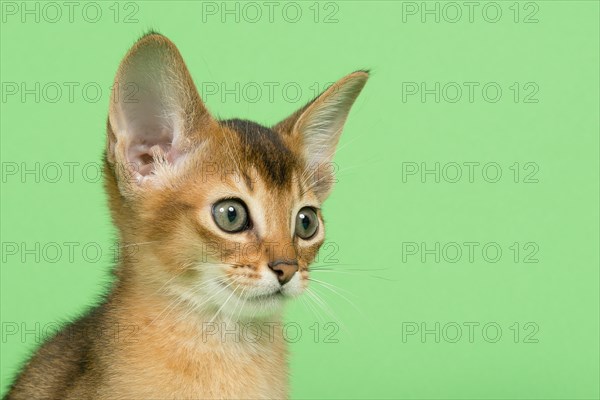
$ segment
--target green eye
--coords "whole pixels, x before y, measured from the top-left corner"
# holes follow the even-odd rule
[[[227,232],[232,233],[239,232],[248,228],[249,223],[248,214],[245,204],[241,200],[233,199],[225,199],[227,200],[222,200],[214,204],[212,210],[213,218],[218,227]]]
[[[308,239],[312,237],[316,232],[318,228],[319,224],[318,218],[316,212],[313,208],[309,207],[303,207],[298,213],[296,220],[296,224],[295,231],[296,235],[303,239]]]

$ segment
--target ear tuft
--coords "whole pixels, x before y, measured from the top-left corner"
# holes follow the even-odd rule
[[[164,37],[166,37],[160,33],[159,32],[154,30],[155,29],[150,29],[150,30],[142,35],[138,40],[138,41],[145,38],[145,37],[154,35]]]

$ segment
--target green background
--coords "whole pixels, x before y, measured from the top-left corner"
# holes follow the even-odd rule
[[[254,92],[203,97],[216,116],[247,118],[272,125],[313,97],[315,81],[320,88],[356,69],[371,68],[372,76],[350,115],[337,156],[338,184],[325,206],[329,248],[322,248],[319,264],[329,269],[312,275],[336,288],[312,285],[327,307],[308,297],[289,306],[286,319],[303,327],[303,337],[291,346],[292,398],[587,399],[599,398],[599,274],[598,269],[599,121],[599,7],[597,1],[496,2],[503,14],[498,22],[493,22],[495,6],[480,1],[470,22],[464,5],[460,20],[452,23],[455,11],[439,3],[441,17],[405,14],[412,6],[435,8],[437,2],[349,1],[316,3],[320,13],[315,23],[314,2],[296,2],[303,12],[299,23],[285,21],[280,2],[270,23],[264,5],[262,19],[253,23],[254,11],[240,9],[241,18],[203,15],[203,3],[188,1],[144,1],[116,4],[120,12],[115,23],[114,2],[97,2],[103,14],[96,24],[83,19],[80,4],[69,23],[66,7],[56,23],[51,8],[36,22],[34,17],[8,14],[3,3],[1,49],[2,230],[1,305],[3,332],[1,366],[2,394],[20,364],[37,345],[34,335],[8,335],[9,328],[23,323],[29,329],[76,315],[96,300],[109,279],[114,239],[101,182],[94,182],[94,167],[82,178],[82,165],[99,162],[103,148],[109,91],[118,63],[131,44],[148,29],[156,29],[177,43],[199,88],[225,84],[228,89],[254,82],[265,90],[256,102]],[[8,255],[5,247],[18,242],[32,249],[37,241],[42,247],[50,243],[78,242],[72,263],[65,252],[54,264],[50,252],[37,263],[33,256]],[[51,163],[77,162],[72,183],[65,174],[54,184],[50,168],[39,178],[6,174],[15,165],[34,168],[36,161],[41,169]],[[452,83],[436,103],[434,94],[407,96],[403,82],[426,82],[429,89],[456,81],[464,90],[457,102]],[[434,175],[401,176],[407,162],[433,169],[437,161],[445,173],[436,183]],[[85,261],[80,251],[85,243],[97,243],[103,254],[98,262]],[[497,162],[503,174],[495,184],[482,178],[482,165]],[[491,81],[502,87],[502,96],[496,103],[483,98],[481,88]],[[40,82],[40,102],[32,95],[8,95],[14,84],[33,88]],[[503,256],[494,263],[480,251],[485,243],[498,243]],[[103,88],[98,101],[86,100],[80,89],[88,82]],[[439,343],[434,334],[405,336],[407,327],[431,329],[440,324]],[[337,343],[326,343],[324,322],[338,323]],[[462,165],[463,178],[452,184],[452,163]],[[494,328],[482,334],[484,324],[502,327],[502,336],[493,344]],[[299,99],[281,89],[288,83],[303,90]],[[479,243],[470,263],[463,242]],[[479,162],[471,183],[464,162]],[[421,250],[431,248],[440,243],[441,260]],[[470,102],[464,82],[479,83]],[[414,256],[402,251],[414,241],[421,251]],[[53,81],[63,88],[62,96],[54,103]],[[71,103],[65,82],[78,83]],[[464,249],[459,261],[454,262],[454,242]],[[471,344],[465,323],[477,323]],[[278,84],[271,99],[264,82]],[[137,22],[124,23],[125,15],[133,12]],[[454,342],[456,324],[462,327],[462,337]],[[518,161],[520,173],[516,183],[512,166]],[[325,16],[333,12],[337,22],[324,23]],[[311,325],[320,323],[317,344]],[[515,81],[521,90],[515,99]],[[515,241],[521,250],[515,258]]]

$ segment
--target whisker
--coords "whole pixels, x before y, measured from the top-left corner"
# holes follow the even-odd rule
[[[335,289],[343,291],[348,294],[351,295],[355,296],[354,294],[347,290],[333,284],[323,281],[313,278],[309,277],[308,280],[325,286],[329,286],[335,288]],[[335,293],[338,294],[340,293]]]
[[[182,296],[178,296],[165,307],[150,323],[147,327],[149,327],[153,325],[155,321],[156,321],[162,316],[165,311],[170,310],[164,316],[165,318],[180,304],[187,300],[183,297]],[[211,279],[204,282],[201,286],[202,287],[206,286],[212,283],[218,279],[218,277],[216,277]]]
[[[194,309],[199,309],[204,305],[214,298],[219,294],[235,283],[235,280],[233,280],[226,285],[225,285],[219,290],[210,295],[208,298],[202,299],[204,300],[202,303],[195,305]],[[201,288],[205,287],[207,285],[202,285],[195,290],[197,291]],[[214,282],[222,278],[218,277],[214,279]]]
[[[391,267],[387,267],[385,268],[381,268],[363,269],[353,268],[349,269],[345,268],[338,271],[352,271],[363,272],[382,271],[386,271],[391,270]],[[325,265],[311,266],[308,271],[318,270],[329,269],[332,269],[328,267],[335,266],[356,265],[360,265],[358,264],[323,264]],[[339,269],[335,269],[336,271]],[[324,267],[326,268],[321,268]]]
[[[336,288],[340,290],[344,290],[340,288],[326,282],[321,281],[313,279],[314,278],[310,278],[308,279],[323,286],[323,287],[328,289],[335,294],[339,296],[350,304],[361,316],[366,318],[366,316],[364,312],[357,307],[355,303],[345,296],[337,291]]]
[[[317,293],[309,288],[306,288],[306,293],[310,295],[315,300],[316,304],[319,304],[323,311],[325,311],[331,318],[335,319],[337,323],[338,323],[346,329],[345,324],[343,324],[339,318],[335,316],[335,314],[331,308],[320,298]]]
[[[318,308],[314,308],[316,307],[311,304],[311,300],[316,305],[315,301],[310,296],[307,289],[307,295],[309,295],[309,297],[301,297],[303,300],[306,299],[306,305],[308,306],[315,317],[320,323],[325,323],[326,321],[322,314],[319,312]]]
[[[239,285],[237,285],[226,300],[219,308],[214,315],[209,321],[209,323],[212,323],[214,320],[229,301],[239,287]],[[230,283],[232,283],[236,282],[237,278],[238,277],[234,277],[234,280]]]
[[[183,320],[185,319],[194,312],[201,309],[207,303],[229,287],[234,283],[234,280],[219,290],[213,293],[208,297],[203,299],[202,303],[198,304],[196,303],[192,303],[190,309],[180,318]],[[223,279],[220,277],[216,277],[206,282],[195,288],[195,292],[199,292],[201,288],[203,288],[211,284],[216,281]]]
[[[247,304],[243,296],[247,288],[245,285],[240,295],[238,297],[238,303],[240,303],[240,311],[239,311],[237,316],[235,319],[235,321],[239,321],[240,318],[243,310],[246,304]],[[236,307],[237,309],[237,304]]]
[[[322,272],[335,273],[348,275],[355,276],[366,277],[383,280],[391,282],[398,282],[398,280],[384,277],[376,275],[368,274],[367,275],[360,273],[352,271],[340,270],[323,268],[319,268],[319,269],[312,270],[311,272]]]

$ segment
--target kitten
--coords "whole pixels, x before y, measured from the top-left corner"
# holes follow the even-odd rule
[[[285,342],[278,327],[285,299],[300,295],[308,284],[309,267],[325,237],[320,208],[332,187],[332,159],[351,106],[367,81],[368,73],[360,70],[344,77],[300,110],[271,128],[238,119],[219,121],[209,114],[175,45],[165,37],[151,32],[140,39],[127,54],[117,72],[108,116],[105,161],[105,183],[112,215],[124,249],[135,245],[136,252],[123,251],[115,273],[115,283],[103,303],[44,343],[20,373],[6,399],[110,399],[286,398],[289,392]],[[252,325],[244,334],[242,327]]]

